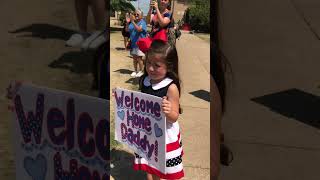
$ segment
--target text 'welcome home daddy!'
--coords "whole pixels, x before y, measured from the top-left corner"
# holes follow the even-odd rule
[[[115,112],[115,139],[120,142],[128,146],[139,155],[145,159],[163,173],[165,173],[165,154],[166,150],[165,141],[165,135],[166,121],[164,113],[161,110],[161,106],[162,98],[139,92],[116,88],[114,91],[115,104],[114,102]]]

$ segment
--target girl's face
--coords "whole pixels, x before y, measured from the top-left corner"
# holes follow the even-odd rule
[[[156,54],[149,56],[146,60],[146,70],[150,78],[154,83],[158,83],[159,82],[165,78],[167,73],[167,67],[164,59],[160,57],[162,56],[158,54]]]
[[[166,9],[168,6],[170,2],[168,1],[170,0],[160,0],[160,6],[158,6],[162,9]]]

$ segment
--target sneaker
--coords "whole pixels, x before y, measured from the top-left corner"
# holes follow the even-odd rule
[[[137,73],[135,72],[136,71],[132,72],[130,76],[132,77],[136,77]]]
[[[140,77],[144,74],[143,71],[139,71],[136,75],[136,77]]]
[[[105,33],[101,31],[97,31],[93,33],[89,37],[85,39],[81,45],[82,49],[86,50],[89,49],[95,49],[97,48],[102,44],[107,41]]]
[[[84,41],[89,35],[85,33],[75,33],[77,34],[73,34],[69,39],[69,40],[66,41],[66,45],[68,46],[75,47],[80,47],[81,45]]]

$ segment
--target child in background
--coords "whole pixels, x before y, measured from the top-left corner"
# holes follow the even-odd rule
[[[166,126],[166,170],[166,174],[162,173],[149,163],[148,160],[143,158],[136,154],[134,165],[134,170],[142,170],[147,172],[147,179],[150,180],[169,179],[181,179],[184,175],[182,160],[183,152],[179,125],[177,121],[180,113],[180,106],[179,102],[180,94],[180,81],[178,73],[178,56],[176,48],[160,40],[156,40],[152,42],[150,49],[147,52],[144,73],[140,80],[140,86],[141,92],[157,96],[163,98],[162,105],[162,110],[166,116],[167,123]]]

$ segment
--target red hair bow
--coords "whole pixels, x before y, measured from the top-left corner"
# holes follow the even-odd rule
[[[140,50],[144,53],[145,53],[150,49],[151,45],[154,40],[161,40],[165,42],[168,42],[168,39],[167,34],[165,29],[163,29],[158,32],[152,37],[148,36],[150,37],[140,38],[137,42],[137,44]]]

